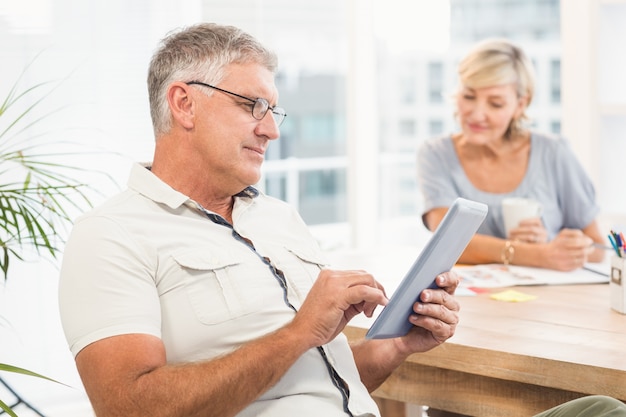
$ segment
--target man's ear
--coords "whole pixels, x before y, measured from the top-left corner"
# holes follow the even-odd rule
[[[174,123],[179,125],[185,129],[191,129],[194,127],[195,105],[190,86],[181,82],[174,82],[168,87],[167,94],[167,98],[172,118]]]

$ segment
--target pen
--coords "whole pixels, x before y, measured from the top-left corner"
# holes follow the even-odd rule
[[[608,246],[600,243],[594,242],[589,246],[593,247],[606,250],[613,250],[616,248],[613,246]]]
[[[587,267],[588,266],[583,266],[582,269],[596,274],[608,277],[609,275],[608,273],[602,272],[593,268]]]
[[[626,241],[622,232],[616,232],[612,229],[611,228],[610,233],[614,240],[615,245],[617,249],[616,249],[618,253],[618,256],[623,257],[623,256],[626,251]]]
[[[615,251],[618,256],[621,257],[621,252],[617,245],[615,238],[612,232],[608,235],[609,242],[610,240],[611,245]]]

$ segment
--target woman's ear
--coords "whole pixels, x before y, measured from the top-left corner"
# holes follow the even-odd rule
[[[528,105],[528,96],[523,96],[518,99],[518,104],[513,119],[517,119],[521,118],[525,111]]]
[[[182,82],[174,82],[168,87],[167,94],[167,98],[174,125],[177,124],[186,129],[192,129],[194,126],[195,102],[191,90],[192,87]]]

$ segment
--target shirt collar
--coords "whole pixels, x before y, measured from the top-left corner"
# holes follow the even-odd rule
[[[255,188],[252,186],[248,186],[243,190],[235,195],[235,197],[244,197],[251,198],[251,199],[255,198],[259,195],[259,191]]]
[[[135,191],[158,203],[162,203],[173,209],[175,209],[188,202],[192,201],[189,197],[177,191],[159,178],[150,171],[151,164],[134,163],[131,169],[130,177],[128,181],[128,186]],[[254,199],[259,195],[259,191],[251,185],[235,195],[233,197]]]

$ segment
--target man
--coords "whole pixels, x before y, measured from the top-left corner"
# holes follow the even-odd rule
[[[459,281],[452,272],[436,277],[440,289],[424,291],[409,320],[414,326],[406,337],[349,344],[341,332],[355,314],[371,315],[375,307],[388,302],[383,290],[372,276],[362,271],[336,271],[323,268],[323,256],[300,217],[283,202],[267,197],[250,186],[260,180],[260,170],[269,141],[277,139],[285,112],[277,106],[278,96],[273,79],[277,58],[249,35],[235,28],[202,23],[169,35],[153,57],[147,79],[156,144],[151,166],[133,166],[128,189],[77,220],[65,250],[60,283],[60,306],[63,326],[90,401],[98,417],[285,416],[379,416],[378,409],[367,392],[376,389],[408,355],[433,349],[454,334],[460,306],[452,295]]]
[[[133,166],[128,189],[77,221],[66,248],[61,274],[60,301],[64,329],[88,395],[98,416],[288,416],[378,415],[378,409],[367,392],[376,388],[411,353],[429,350],[453,336],[460,307],[452,295],[458,283],[455,275],[447,273],[436,278],[441,290],[426,290],[410,321],[416,326],[407,337],[349,345],[341,332],[352,317],[362,312],[370,316],[376,306],[388,302],[383,290],[370,274],[360,271],[336,271],[325,269],[322,254],[299,216],[283,202],[265,196],[250,186],[260,180],[262,162],[269,142],[279,138],[278,127],[286,113],[277,106],[278,96],[274,82],[275,56],[247,34],[234,28],[202,23],[170,35],[154,55],[147,78],[156,145],[151,167]]]

